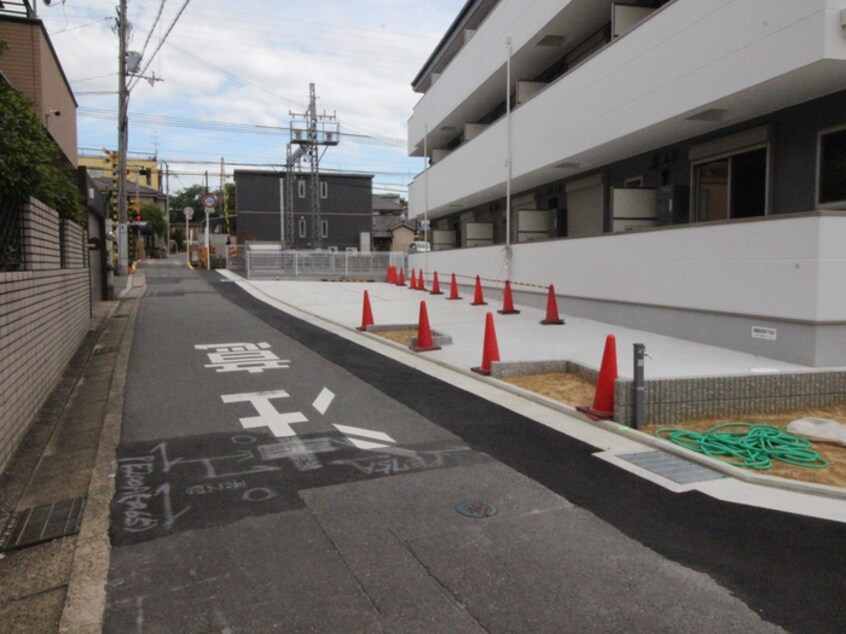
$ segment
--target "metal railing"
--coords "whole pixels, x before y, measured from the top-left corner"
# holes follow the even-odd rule
[[[246,273],[247,278],[269,277],[302,278],[379,279],[385,277],[389,266],[405,267],[406,263],[406,254],[398,252],[380,252],[362,253],[358,252],[308,251],[285,251],[269,248],[263,244],[259,249],[248,245],[247,247],[239,247],[238,252],[230,255],[228,268],[241,274]],[[243,254],[242,265],[238,265],[241,253]]]
[[[10,271],[22,268],[23,262],[23,254],[21,246],[21,223],[23,211],[22,205],[6,200],[0,199],[0,271]]]

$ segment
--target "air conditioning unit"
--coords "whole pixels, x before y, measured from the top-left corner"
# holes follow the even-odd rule
[[[337,253],[338,251],[338,250],[337,246],[331,246],[327,248],[327,251],[331,253]]]

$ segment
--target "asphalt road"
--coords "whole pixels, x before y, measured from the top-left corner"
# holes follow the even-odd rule
[[[145,264],[147,289],[139,311],[129,374],[111,524],[112,549],[105,627],[106,632],[404,631],[623,632],[846,632],[844,525],[720,502],[697,493],[674,494],[593,457],[594,449],[516,414],[269,307],[213,273],[190,271],[174,261]]]

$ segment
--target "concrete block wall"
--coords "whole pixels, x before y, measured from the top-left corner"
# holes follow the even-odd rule
[[[60,222],[57,214],[37,201],[33,201],[24,207],[23,226],[24,271],[0,272],[0,472],[4,469],[19,443],[87,332],[90,314],[88,270],[82,263],[82,229],[69,229],[73,251],[79,254],[68,259],[75,263],[73,268],[60,268]]]
[[[645,381],[646,424],[670,424],[697,418],[725,417],[726,421],[742,420],[743,416],[757,413],[766,414],[797,409],[828,407],[846,402],[846,369],[785,373],[649,380]],[[615,421],[631,425],[633,397],[631,381],[619,380],[615,383]]]

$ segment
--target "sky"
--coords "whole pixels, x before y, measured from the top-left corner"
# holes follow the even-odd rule
[[[343,137],[339,145],[328,147],[321,160],[321,169],[373,173],[375,190],[406,195],[408,182],[423,169],[422,158],[407,158],[406,124],[419,97],[409,86],[466,1],[461,0],[188,0],[129,0],[128,15],[132,30],[128,50],[144,52],[141,69],[148,65],[145,76],[163,81],[130,80],[129,122],[129,156],[155,156],[168,164],[171,172],[170,193],[203,181],[206,170],[213,187],[220,182],[220,162],[223,157],[229,175],[234,167],[279,169],[284,160],[291,112],[306,112],[310,82],[316,85],[318,113],[336,114]],[[101,148],[117,149],[117,73],[118,39],[114,30],[117,0],[53,0],[48,7],[38,0],[38,16],[43,20],[78,102],[78,143],[81,154],[99,154]]]

